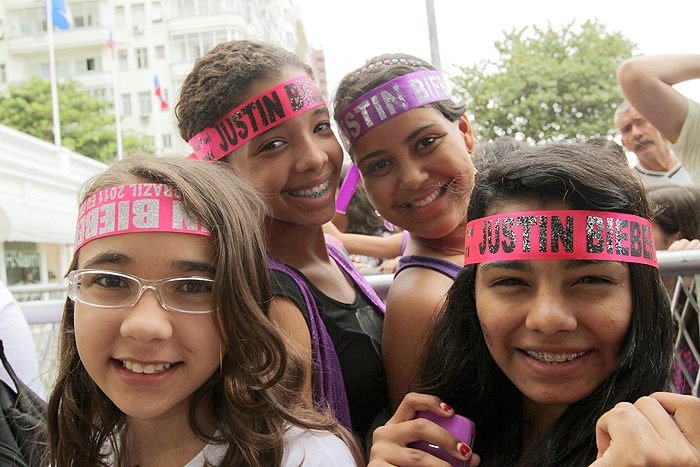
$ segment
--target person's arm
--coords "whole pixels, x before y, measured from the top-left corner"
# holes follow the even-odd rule
[[[698,397],[659,392],[647,397],[642,397],[633,404],[625,402],[618,404],[599,419],[596,428],[597,460],[589,467],[618,467],[648,465],[657,467],[700,466],[700,401]]]
[[[624,95],[634,108],[650,122],[670,143],[676,143],[688,112],[688,104],[686,98],[671,86],[681,82],[700,78],[700,55],[659,55],[657,56],[642,56],[633,58],[626,61],[618,68],[617,77]]]
[[[327,223],[323,227],[325,233],[332,235],[340,240],[350,254],[367,256],[375,258],[393,258],[400,255],[401,238],[402,234],[398,233],[385,237],[369,235],[346,233],[342,232],[331,223]]]
[[[407,268],[393,282],[388,293],[382,340],[382,352],[389,392],[389,398],[392,408],[396,408],[407,393],[412,390],[418,364],[422,356],[426,339],[432,327],[434,318],[440,310],[444,302],[446,294],[453,282],[451,279],[437,272],[421,268]]]
[[[313,396],[311,384],[312,360],[312,348],[310,332],[307,324],[301,311],[292,300],[282,296],[274,296],[270,305],[270,319],[279,327],[287,341],[288,349],[292,351],[302,359],[305,369],[305,381],[302,393],[302,398],[308,403],[310,407],[313,406]]]

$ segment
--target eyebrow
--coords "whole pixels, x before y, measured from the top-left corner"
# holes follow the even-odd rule
[[[215,275],[217,269],[211,264],[204,262],[188,260],[176,260],[170,263],[173,269],[179,270],[184,272],[195,273],[203,273],[209,275]]]
[[[418,128],[411,133],[406,137],[404,141],[408,143],[414,138],[418,135],[425,130],[437,125],[437,123],[431,123],[422,126]],[[383,149],[379,149],[368,154],[362,157],[357,159],[356,163],[358,166],[363,162],[368,159],[382,155],[389,152]]]
[[[82,269],[88,269],[103,265],[131,265],[134,263],[133,259],[123,254],[111,252],[103,252],[87,260]]]
[[[495,261],[482,264],[481,271],[487,271],[490,269],[509,269],[521,271],[531,271],[530,260],[511,260],[507,261]],[[616,263],[616,261],[604,260],[568,259],[564,261],[564,269],[577,269],[595,264]]]
[[[267,129],[261,133],[257,135],[247,143],[254,141],[272,131],[276,129],[282,128],[286,123],[303,114],[304,112],[291,118],[285,121],[275,125]],[[330,112],[327,105],[320,105],[315,108],[308,111],[308,112],[312,112],[312,116],[316,116],[320,114],[326,114],[330,116]]]
[[[510,260],[506,261],[495,261],[486,263],[482,263],[481,267],[481,271],[487,271],[491,269],[511,269],[521,271],[530,271],[531,269],[529,261],[515,260]]]

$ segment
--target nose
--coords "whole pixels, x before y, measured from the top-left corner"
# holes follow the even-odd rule
[[[567,332],[575,330],[577,326],[577,321],[575,313],[571,308],[571,304],[567,300],[564,294],[549,287],[546,287],[537,291],[535,296],[528,311],[525,324],[528,329],[538,331],[546,335],[553,335],[559,332]]]
[[[129,309],[120,329],[122,336],[134,339],[141,342],[148,342],[156,340],[166,340],[172,336],[172,324],[170,321],[169,312],[163,308],[156,294],[155,290],[147,288],[137,302]]]
[[[319,170],[329,159],[329,157],[325,147],[320,144],[313,136],[307,136],[302,138],[302,143],[297,154],[295,162],[295,170],[300,173],[307,171],[312,172]]]
[[[400,178],[399,182],[401,187],[407,190],[416,190],[422,188],[423,184],[428,180],[429,176],[427,172],[419,162],[413,160],[409,160],[402,163],[400,169]]]

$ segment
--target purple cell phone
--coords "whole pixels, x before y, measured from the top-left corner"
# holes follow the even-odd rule
[[[473,447],[475,432],[475,426],[473,422],[467,418],[456,414],[449,418],[444,418],[432,413],[428,411],[418,411],[415,418],[424,418],[429,420],[447,430],[471,448]],[[434,456],[447,462],[454,467],[469,467],[469,461],[465,461],[459,460],[453,457],[441,448],[423,441],[412,443],[407,446],[427,452]]]

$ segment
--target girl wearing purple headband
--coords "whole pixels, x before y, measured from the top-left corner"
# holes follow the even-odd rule
[[[656,265],[649,219],[652,213],[643,185],[617,157],[587,145],[554,144],[516,151],[479,173],[469,206],[467,234],[470,239],[467,263],[449,292],[446,303],[430,334],[419,369],[419,393],[408,394],[390,422],[375,431],[370,466],[439,466],[436,457],[408,446],[420,440],[437,446],[458,466],[471,459],[471,466],[603,467],[700,465],[700,401],[695,397],[666,393],[673,356],[672,325],[668,300]],[[417,410],[428,410],[448,420],[456,413],[474,421],[476,433],[473,448],[434,423],[414,418]]]
[[[383,342],[383,355],[389,387],[389,397],[394,408],[411,388],[418,360],[422,352],[423,338],[464,260],[464,231],[468,203],[473,184],[475,171],[470,154],[474,148],[475,141],[470,124],[465,114],[465,106],[452,101],[441,76],[430,64],[410,55],[388,54],[373,58],[364,66],[344,77],[337,90],[334,105],[334,115],[347,150],[359,169],[369,199],[385,220],[412,233],[388,295]]]
[[[75,253],[68,273],[69,291],[61,324],[58,377],[48,404],[47,419],[50,452],[47,464],[55,467],[98,466],[168,466],[172,467],[235,466],[355,466],[361,456],[349,433],[331,417],[306,407],[300,393],[306,368],[299,356],[287,351],[282,334],[268,317],[272,294],[265,256],[265,240],[261,227],[264,205],[248,184],[230,177],[229,171],[179,157],[133,156],[118,162],[86,184],[82,194]],[[355,449],[354,457],[343,440]]]
[[[270,314],[306,356],[309,371],[313,373],[304,390],[305,399],[324,411],[328,405],[341,423],[363,438],[376,414],[388,403],[385,377],[380,351],[384,304],[341,252],[325,242],[322,225],[331,220],[335,212],[335,194],[342,164],[342,150],[331,129],[328,109],[313,82],[311,69],[295,56],[279,47],[247,41],[221,43],[198,61],[184,82],[176,112],[182,137],[189,141],[198,159],[216,160],[232,169],[231,176],[241,176],[249,181],[271,208],[265,222],[274,293]]]

